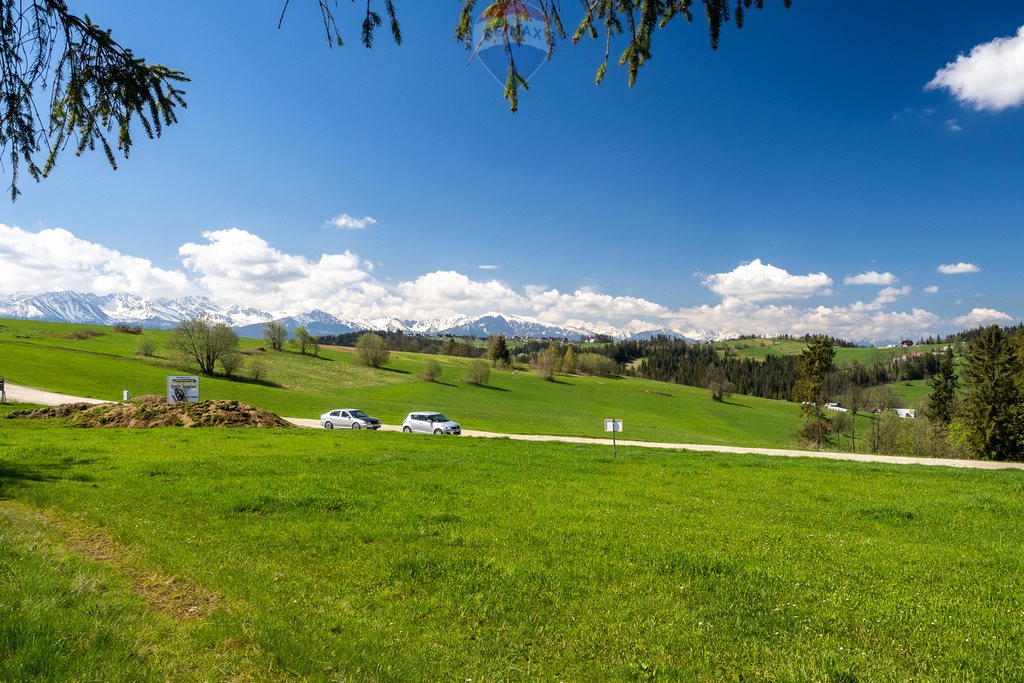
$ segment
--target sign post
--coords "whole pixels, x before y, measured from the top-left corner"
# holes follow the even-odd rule
[[[613,448],[613,459],[617,459],[617,451],[616,434],[622,431],[622,419],[605,419],[605,432],[612,432]]]
[[[198,402],[200,397],[199,390],[199,376],[167,376],[167,403],[188,402]]]
[[[6,404],[7,400],[5,390],[5,379],[0,377],[0,402]]]

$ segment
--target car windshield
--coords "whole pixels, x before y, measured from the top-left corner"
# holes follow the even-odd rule
[[[435,413],[427,417],[432,421],[439,422],[445,422],[449,421],[447,417],[440,413]]]
[[[358,418],[365,418],[369,417],[367,414],[360,410],[350,410],[350,416]]]

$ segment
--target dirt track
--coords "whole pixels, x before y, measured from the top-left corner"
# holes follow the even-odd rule
[[[1009,469],[1024,470],[1024,463],[964,460],[919,458],[862,454],[840,453],[720,445],[663,443],[623,440],[617,440],[619,446],[725,453],[750,454],[783,457],[804,457],[890,464],[937,466],[986,470]],[[72,402],[105,403],[100,400],[65,395],[7,383],[6,387],[8,402],[27,402],[45,405],[55,405]],[[559,436],[504,434],[463,429],[463,436],[482,438],[507,438],[513,440],[540,442],[561,442],[612,446],[612,439]],[[283,418],[297,426],[311,428],[320,428],[319,421],[315,419],[299,418]],[[400,431],[400,426],[383,425],[383,431]]]

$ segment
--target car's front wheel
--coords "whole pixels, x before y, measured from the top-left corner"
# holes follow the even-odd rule
[[[441,429],[435,429],[433,433],[436,435],[440,435],[443,433]]]
[[[352,429],[356,430],[361,429],[361,425],[358,423],[353,423],[351,427]]]
[[[327,420],[324,424],[324,428],[327,429],[333,429],[333,425],[332,422],[328,421]]]
[[[403,432],[407,433],[411,433],[412,431],[412,429],[408,426],[404,426],[403,428]]]

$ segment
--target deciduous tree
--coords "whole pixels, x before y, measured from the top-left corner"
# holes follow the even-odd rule
[[[356,351],[361,363],[368,367],[378,368],[386,362],[390,357],[390,353],[384,340],[379,336],[371,332],[366,332],[359,337],[356,344]]]
[[[203,374],[213,375],[218,360],[226,354],[234,352],[238,349],[239,341],[237,334],[225,323],[213,323],[209,318],[196,318],[180,322],[171,333],[167,343],[168,347],[181,353],[185,358],[196,362]]]
[[[281,350],[287,339],[288,334],[284,326],[279,321],[269,320],[264,325],[264,340],[275,350]]]
[[[299,326],[292,332],[293,342],[298,348],[301,354],[305,355],[309,351],[313,351],[314,355],[318,355],[319,345],[315,337],[312,336],[304,326]]]

